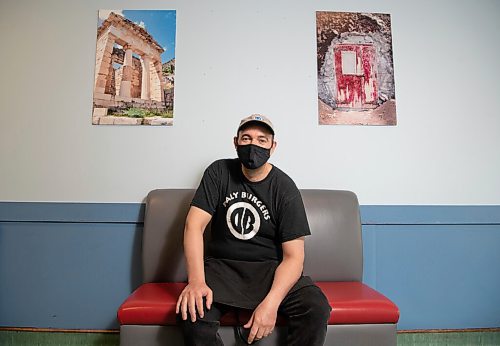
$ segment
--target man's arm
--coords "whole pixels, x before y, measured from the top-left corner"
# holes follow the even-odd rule
[[[258,306],[253,313],[245,328],[251,328],[248,339],[248,343],[252,343],[254,339],[260,339],[267,336],[273,331],[276,321],[278,308],[287,294],[300,277],[302,273],[304,260],[304,237],[282,243],[283,255],[283,259],[276,270],[272,286],[270,290],[264,299]]]
[[[204,268],[203,251],[203,233],[211,218],[210,214],[199,208],[191,206],[187,216],[184,232],[184,251],[186,259],[188,278],[188,284],[181,293],[178,299],[176,307],[176,313],[181,313],[183,321],[188,318],[188,311],[193,323],[196,319],[196,310],[200,317],[204,317],[203,298],[206,297],[206,308],[210,309],[213,297],[212,290],[206,285]]]

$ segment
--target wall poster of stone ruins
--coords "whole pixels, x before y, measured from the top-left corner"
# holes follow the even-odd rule
[[[396,125],[396,111],[391,26],[390,14],[368,13],[331,12],[317,11],[316,15],[317,37],[318,98],[319,118],[319,125],[345,124],[352,125]]]
[[[95,76],[93,99],[92,125],[173,125],[175,57],[176,10],[99,10],[97,36]]]

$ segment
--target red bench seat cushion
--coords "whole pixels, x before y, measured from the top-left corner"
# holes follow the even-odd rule
[[[316,282],[326,296],[332,309],[328,324],[360,324],[383,323],[397,323],[399,316],[399,311],[396,305],[384,296],[361,282]],[[118,318],[121,325],[176,325],[176,317],[175,310],[177,298],[186,284],[182,283],[145,283],[133,292],[120,307],[118,311]],[[237,325],[246,323],[249,316],[248,311],[242,311],[240,315],[228,314],[222,317],[221,325]]]
[[[379,292],[360,282],[316,282],[316,285],[321,288],[328,300],[332,309],[328,323],[329,325],[338,324],[368,324],[391,323],[397,323],[399,319],[399,309],[393,302]]]

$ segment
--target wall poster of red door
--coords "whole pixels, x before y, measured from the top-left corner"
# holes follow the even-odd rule
[[[396,125],[395,93],[392,52],[392,41],[390,19],[390,14],[331,12],[317,12],[317,49],[318,71],[318,96],[319,124],[324,125],[344,124],[349,125]]]
[[[337,105],[340,108],[355,109],[369,109],[376,108],[377,92],[376,67],[376,60],[373,45],[339,44],[334,47],[334,62],[337,85]]]

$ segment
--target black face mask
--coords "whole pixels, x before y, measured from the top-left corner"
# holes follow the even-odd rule
[[[238,156],[242,164],[248,169],[256,169],[260,167],[266,163],[270,157],[270,153],[271,149],[264,148],[251,144],[246,145],[238,145],[237,150]]]

